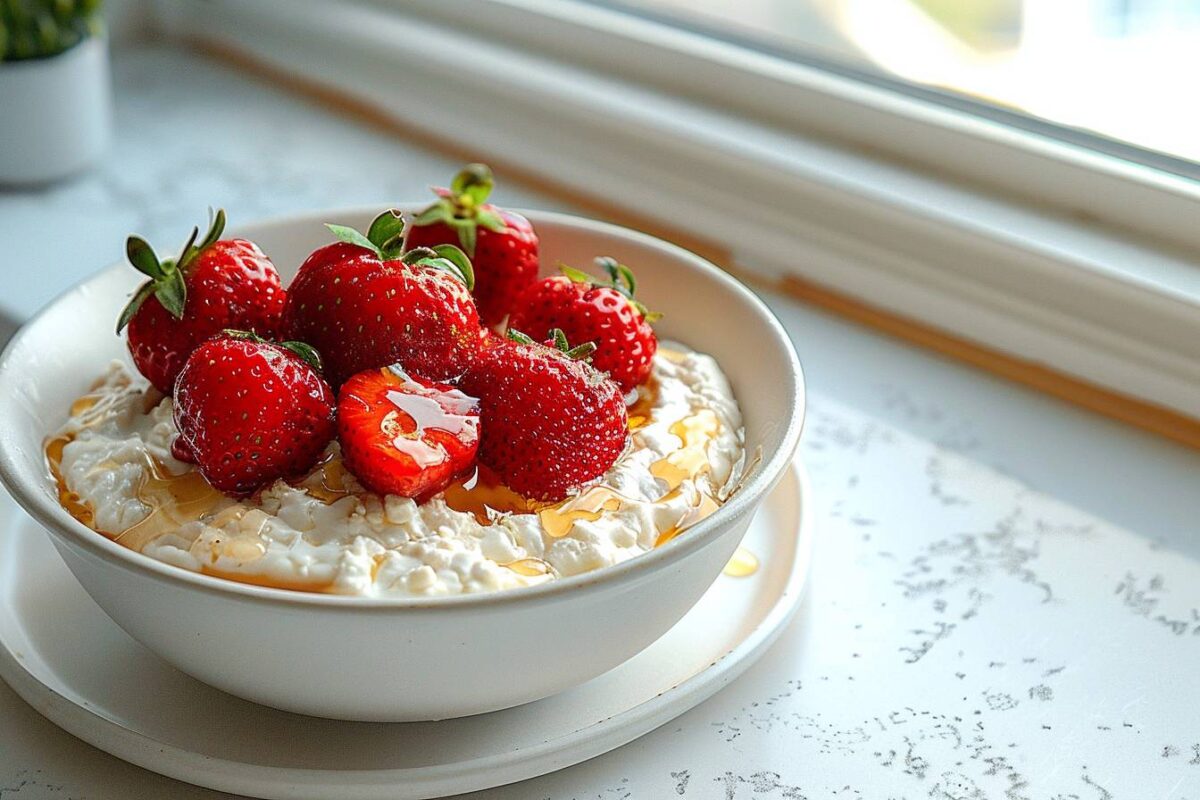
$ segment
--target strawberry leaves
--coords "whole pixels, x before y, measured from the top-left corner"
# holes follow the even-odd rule
[[[326,223],[327,227],[339,241],[367,249],[382,261],[399,260],[411,266],[419,266],[446,272],[464,283],[469,290],[473,289],[475,281],[473,267],[469,258],[460,248],[446,244],[430,247],[418,247],[408,251],[403,250],[406,224],[401,211],[389,208],[373,220],[365,234],[347,226]]]
[[[571,347],[563,330],[555,327],[550,333],[546,343],[540,344],[526,334],[514,328],[508,328],[505,333],[506,337],[517,344],[538,346],[542,346],[561,353],[571,360],[587,360],[597,350],[597,345],[593,342],[587,342]]]
[[[411,223],[415,226],[423,226],[441,223],[453,229],[457,234],[461,248],[471,257],[475,256],[479,225],[498,234],[507,229],[507,223],[495,209],[486,204],[494,185],[494,178],[489,166],[482,164],[469,164],[453,177],[450,189],[433,188],[439,199],[416,215]]]
[[[274,346],[286,350],[304,361],[320,375],[323,370],[322,360],[317,350],[307,343],[296,341],[286,341],[272,342],[251,331],[231,329],[222,330],[222,335],[229,338]]]
[[[452,179],[450,191],[453,196],[466,198],[478,205],[482,205],[487,199],[494,186],[494,177],[492,171],[487,165],[479,163],[472,163],[460,170]]]
[[[130,300],[123,309],[119,317],[116,330],[118,336],[129,323],[138,310],[148,298],[155,293],[155,287],[153,282],[146,282],[134,293]]]
[[[401,212],[396,209],[389,209],[378,215],[372,222],[368,229],[367,239],[374,243],[383,254],[397,251],[402,247],[405,228],[405,221]]]
[[[593,287],[604,287],[612,289],[624,297],[647,323],[653,323],[662,318],[663,314],[659,312],[652,312],[635,297],[637,286],[635,275],[631,269],[610,256],[601,256],[594,260],[595,266],[608,274],[609,281],[598,280],[588,273],[565,264],[559,264],[561,273],[575,283],[587,284]]]
[[[353,228],[336,224],[326,223],[326,226],[339,241],[366,249],[373,252],[383,261],[384,256],[379,247],[365,235]]]
[[[401,212],[396,209],[388,209],[377,216],[371,223],[366,234],[348,226],[326,223],[327,227],[339,241],[361,247],[372,252],[381,260],[392,260],[401,255],[405,223]]]
[[[474,271],[470,260],[462,250],[452,245],[437,245],[431,248],[421,247],[408,251],[400,258],[404,263],[414,266],[420,266],[447,272],[464,283],[469,291],[474,288]]]
[[[149,278],[133,295],[119,316],[117,330],[119,335],[148,298],[152,296],[176,319],[183,319],[187,294],[186,273],[189,266],[200,253],[219,240],[224,228],[226,220],[224,209],[219,209],[211,218],[205,238],[198,244],[199,229],[195,226],[177,259],[160,260],[150,245],[143,239],[135,235],[129,236],[126,243],[126,254],[129,261],[137,270]]]
[[[126,252],[128,260],[137,270],[152,278],[161,277],[161,266],[158,258],[149,244],[139,237],[130,235],[126,243]]]
[[[371,223],[366,234],[348,226],[326,223],[327,227],[339,241],[361,247],[374,253],[381,261],[394,260],[402,255],[405,223],[402,213],[396,209],[388,209],[377,216]]]

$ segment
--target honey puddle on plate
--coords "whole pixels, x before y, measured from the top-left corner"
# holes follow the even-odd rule
[[[136,552],[164,534],[176,534],[183,525],[212,516],[208,524],[220,528],[236,522],[234,534],[213,541],[203,573],[246,583],[307,591],[329,591],[329,583],[294,583],[219,569],[215,566],[221,558],[247,563],[262,557],[267,551],[260,534],[269,517],[260,510],[238,506],[214,488],[194,469],[175,476],[154,459],[147,458],[145,477],[135,494],[151,512],[145,519],[116,535],[100,532]],[[451,509],[472,514],[483,525],[491,524],[506,514],[536,514],[550,538],[567,536],[577,521],[595,521],[606,513],[621,511],[637,502],[605,486],[594,486],[562,502],[550,503],[527,498],[504,486],[495,473],[481,464],[469,478],[454,483],[441,495]],[[721,431],[721,422],[713,411],[706,409],[677,421],[668,429],[681,440],[682,447],[651,465],[650,470],[665,490],[655,503],[677,501],[685,481],[693,481],[709,469],[707,446]],[[346,486],[346,470],[338,453],[329,453],[306,476],[288,482],[328,505],[353,494]],[[93,390],[73,403],[70,410],[84,428],[98,424],[128,392],[144,393],[143,410],[149,412],[163,397],[153,389],[143,390],[126,382],[118,392],[103,394]],[[79,521],[95,530],[94,511],[67,487],[61,471],[63,449],[75,436],[63,433],[46,440],[45,453],[63,507]],[[655,546],[661,546],[715,512],[721,504],[706,492],[694,488],[695,497],[677,521],[658,536]],[[649,424],[659,389],[653,378],[638,389],[638,397],[628,410],[630,432]],[[535,577],[554,573],[550,564],[538,558],[525,558],[502,565],[522,576]],[[749,575],[757,568],[757,560],[739,550],[726,569],[726,574]],[[685,354],[659,349],[665,357],[678,362]],[[97,465],[96,470],[116,466],[111,462]]]
[[[747,577],[754,574],[759,568],[759,560],[753,553],[743,546],[739,546],[723,570],[723,574],[732,577]]]

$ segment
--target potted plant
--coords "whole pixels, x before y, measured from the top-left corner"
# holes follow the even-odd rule
[[[111,126],[110,93],[106,46],[99,11],[101,0],[0,0],[0,183],[19,184],[45,182],[69,175],[93,164],[107,146]]]

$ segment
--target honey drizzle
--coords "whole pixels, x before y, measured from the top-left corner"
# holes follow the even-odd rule
[[[676,537],[683,532],[701,521],[719,509],[719,503],[707,493],[698,492],[698,499],[690,506],[673,526],[661,532],[655,543],[655,547],[660,547]],[[669,494],[665,499],[670,498]]]
[[[61,471],[61,463],[64,449],[75,437],[75,433],[62,433],[47,439],[45,446],[45,453],[49,469],[57,487],[60,504],[75,518],[89,527],[94,527],[95,521],[93,509],[76,494],[68,489]],[[94,382],[87,393],[74,400],[69,409],[70,416],[77,419],[79,429],[91,428],[100,423],[115,404],[126,397],[129,392],[136,392],[127,376],[115,385],[122,391],[105,393],[99,391],[105,382],[103,378]]]
[[[147,459],[145,477],[136,490],[137,499],[150,509],[149,516],[112,538],[120,544],[139,552],[148,544],[164,534],[176,532],[181,526],[198,520],[212,512],[226,497],[215,489],[196,471],[189,471],[176,475],[169,472],[156,460]]]
[[[707,453],[708,443],[720,433],[721,422],[711,409],[703,409],[697,413],[679,420],[670,426],[669,432],[679,438],[683,446],[650,466],[650,473],[665,483],[669,491],[678,488],[685,480],[694,479],[710,468]]]
[[[331,593],[334,587],[334,582],[329,580],[318,582],[305,582],[297,580],[285,580],[274,577],[221,570],[204,563],[199,570],[203,574],[236,582],[271,588],[314,593]]]
[[[146,518],[118,534],[98,532],[131,549],[139,551],[148,543],[164,533],[174,532],[179,526],[198,519],[212,511],[225,497],[209,485],[199,473],[190,470],[179,475],[172,474],[159,462],[147,456],[145,476],[136,491],[137,499],[151,510]],[[163,396],[152,389],[143,390],[133,386],[126,378],[117,386],[121,391],[104,393],[97,392],[104,382],[98,382],[89,393],[75,400],[70,407],[70,413],[81,430],[98,425],[116,404],[125,400],[130,392],[145,393],[143,409],[149,411]],[[44,446],[47,463],[58,490],[60,502],[71,515],[90,528],[96,529],[94,510],[76,494],[68,489],[61,468],[64,448],[78,436],[76,432],[65,432],[49,438]],[[116,465],[111,463],[100,463],[95,469]]]
[[[494,472],[481,465],[470,478],[453,483],[441,496],[451,509],[472,514],[480,524],[489,525],[505,514],[535,513],[550,538],[566,537],[577,521],[595,521],[607,512],[617,512],[636,502],[605,486],[595,486],[556,504],[529,499],[506,487]],[[147,459],[146,477],[136,491],[138,499],[152,510],[146,518],[118,535],[103,534],[137,551],[160,536],[212,513],[225,497],[193,470],[175,476],[153,459]],[[707,444],[720,433],[721,424],[713,410],[705,409],[673,423],[669,430],[681,440],[682,447],[651,465],[650,472],[664,484],[666,492],[654,502],[663,504],[678,497],[683,483],[708,471]],[[286,581],[217,569],[214,565],[221,556],[247,561],[263,556],[265,548],[256,536],[241,534],[222,541],[219,553],[215,547],[200,570],[206,574],[251,584],[304,591],[329,591],[333,584]],[[329,453],[309,474],[293,484],[328,505],[353,494],[345,485],[346,469],[338,452]],[[62,451],[75,435],[63,434],[47,439],[46,456],[64,508],[78,520],[95,529],[94,511],[67,487],[61,472]],[[74,401],[69,410],[83,428],[98,424],[126,392],[99,394],[100,381],[91,392]],[[719,502],[703,491],[697,491],[697,498],[673,525],[659,534],[654,546],[661,546],[719,509]],[[628,410],[628,423],[631,433],[649,424],[660,388],[653,376],[637,390],[637,398]],[[541,559],[530,557],[501,565],[527,578],[553,573],[552,566]],[[240,521],[249,510],[230,506],[231,518],[220,512],[209,523],[216,528]],[[143,411],[148,412],[163,398],[159,393],[133,388],[127,379],[121,389],[144,392]],[[658,352],[672,362],[681,363],[688,354],[660,347]],[[372,571],[373,580],[381,564],[378,559]]]
[[[47,442],[45,452],[51,474],[55,481],[60,504],[73,517],[85,525],[94,528],[94,514],[90,506],[83,501],[78,495],[68,489],[61,472],[61,464],[64,448],[74,437],[64,434],[50,438]]]
[[[630,432],[635,431],[645,426],[650,421],[653,408],[657,400],[659,392],[658,379],[651,375],[644,384],[637,387],[637,400],[627,408],[627,425]]]
[[[751,576],[758,570],[760,563],[758,558],[753,553],[743,546],[739,546],[723,570],[723,574],[732,577],[739,578]]]
[[[472,514],[481,525],[492,524],[503,515],[536,513],[548,537],[558,539],[569,534],[577,521],[596,521],[606,513],[620,511],[637,502],[606,486],[595,486],[559,503],[545,503],[529,499],[506,487],[494,472],[481,465],[471,477],[451,484],[441,496],[451,509]],[[653,502],[662,503],[674,500],[685,480],[693,480],[710,469],[707,453],[707,444],[721,432],[721,422],[713,410],[703,409],[675,422],[668,430],[680,439],[682,448],[651,464],[650,471],[665,487],[664,493]],[[719,501],[702,491],[697,491],[698,496],[675,524],[660,534],[654,546],[659,546],[719,509]],[[638,388],[638,397],[629,408],[629,428],[634,432],[649,422],[660,389],[654,377]],[[686,354],[659,349],[669,360],[680,361]]]
[[[550,574],[554,571],[549,563],[541,559],[533,557],[529,557],[510,562],[500,565],[519,575],[526,577],[537,577]]]
[[[326,454],[310,472],[298,481],[290,482],[294,487],[301,488],[327,506],[353,494],[345,484],[347,472],[340,452],[333,451]]]
[[[613,512],[621,510],[628,504],[634,502],[606,486],[596,486],[554,506],[541,510],[538,515],[543,528],[551,538],[561,538],[567,535],[578,521],[596,521],[606,512]]]
[[[481,525],[491,525],[499,515],[535,513],[551,504],[527,498],[504,485],[495,472],[483,465],[478,465],[474,473],[469,477],[454,482],[443,491],[442,498],[452,510],[472,514]]]

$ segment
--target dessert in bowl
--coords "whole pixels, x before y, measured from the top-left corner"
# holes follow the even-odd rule
[[[614,280],[623,291],[623,263],[638,271],[634,323],[647,322],[641,303],[666,315],[652,324],[663,341],[634,375],[621,374],[630,357],[602,371],[601,347],[569,359],[542,328],[537,342],[505,340],[476,331],[486,357],[466,375],[433,374],[443,350],[434,340],[418,355],[431,363],[354,363],[362,352],[333,337],[314,343],[326,362],[319,371],[296,352],[250,336],[217,336],[196,347],[207,357],[178,365],[171,396],[149,387],[156,373],[122,358],[125,344],[111,333],[114,312],[139,285],[129,265],[112,267],[59,299],[17,335],[0,365],[0,377],[15,389],[0,399],[0,472],[20,502],[46,525],[68,564],[94,599],[134,637],[186,672],[235,694],[284,709],[348,719],[378,720],[443,718],[507,707],[551,694],[609,669],[647,646],[690,608],[732,554],[757,504],[782,474],[794,450],[803,413],[803,389],[793,350],[776,321],[748,291],[698,257],[650,237],[595,222],[535,211],[527,217],[540,240],[542,276],[529,274],[526,291],[550,277],[559,263],[585,264],[598,255],[613,255]],[[243,391],[273,430],[289,431],[296,408],[312,402],[317,410],[286,444],[298,461],[265,449],[245,457],[282,471],[266,480],[207,455],[229,455],[232,436],[256,434],[229,421],[216,435],[194,421],[255,416],[233,403]],[[265,223],[243,232],[285,272],[328,243],[324,220],[358,224],[377,235],[370,212],[333,212]],[[563,319],[557,299],[505,311],[531,330]],[[490,277],[486,233],[474,249],[475,274]],[[213,403],[241,368],[256,379]],[[340,396],[314,389],[312,372],[340,385]],[[275,406],[255,393],[296,391]],[[575,401],[588,413],[555,414]],[[310,296],[338,301],[325,285]],[[429,266],[452,275],[455,264]],[[292,377],[278,384],[275,366]]]

